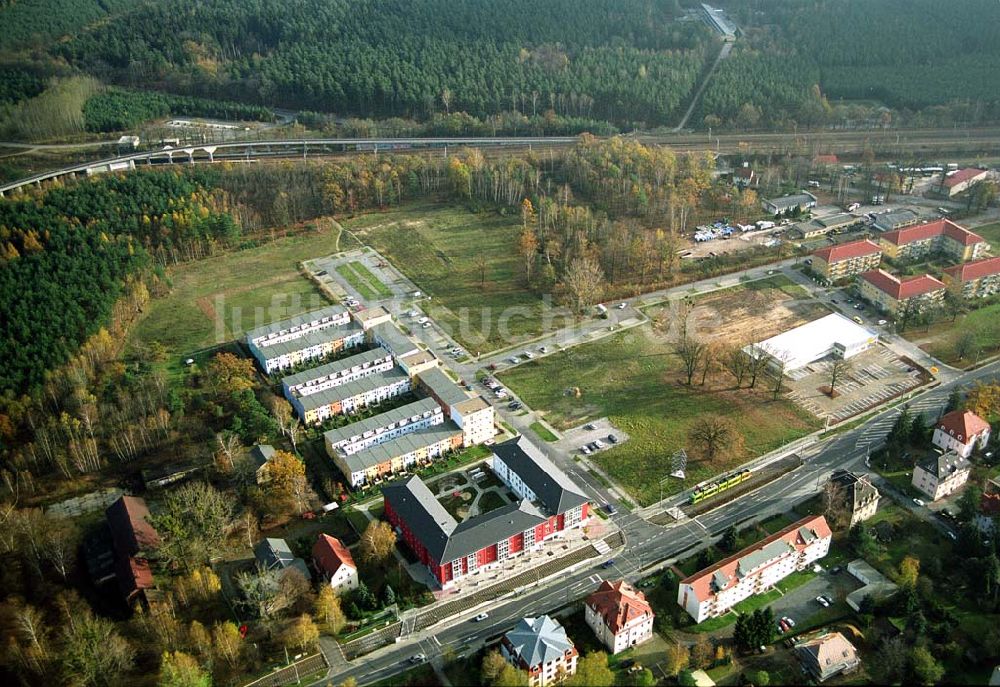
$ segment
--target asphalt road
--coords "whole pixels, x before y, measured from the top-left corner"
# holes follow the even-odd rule
[[[510,599],[498,602],[489,611],[489,618],[477,623],[471,619],[479,609],[413,635],[404,636],[399,643],[368,655],[351,664],[335,666],[327,677],[315,684],[338,683],[351,675],[361,684],[376,681],[410,668],[409,657],[421,652],[430,660],[440,659],[447,647],[459,654],[476,650],[488,639],[505,632],[522,616],[553,611],[587,595],[597,586],[599,578],[625,578],[634,582],[644,577],[642,570],[660,562],[687,556],[710,543],[730,526],[738,526],[789,510],[794,505],[819,492],[833,470],[840,468],[863,470],[868,450],[881,444],[899,412],[899,407],[882,412],[854,429],[839,433],[803,452],[804,465],[774,482],[698,518],[664,527],[651,524],[631,513],[623,513],[613,518],[626,535],[625,547],[574,572],[570,572]],[[968,388],[976,381],[1000,376],[1000,360],[973,371],[963,373],[916,398],[910,405],[934,418],[954,387]],[[593,498],[603,497],[587,482],[584,486]],[[610,570],[599,566],[607,557],[615,560]]]

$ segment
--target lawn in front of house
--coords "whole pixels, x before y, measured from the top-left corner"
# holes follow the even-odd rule
[[[431,299],[421,302],[421,307],[471,353],[492,351],[537,336],[543,332],[543,300],[526,286],[523,262],[515,249],[522,225],[519,216],[503,216],[494,212],[474,213],[460,206],[426,202],[410,204],[383,212],[366,214],[345,221],[343,225],[363,242],[374,247]],[[554,329],[573,323],[566,310],[559,308],[547,328]]]
[[[590,457],[610,476],[643,505],[654,502],[660,497],[660,480],[669,477],[672,453],[685,447],[689,456],[686,479],[668,478],[663,485],[663,497],[681,491],[819,428],[819,421],[780,395],[776,401],[763,384],[755,390],[733,390],[730,378],[710,378],[706,386],[684,387],[680,382],[680,363],[668,344],[645,325],[600,341],[579,346],[520,365],[499,377],[558,431],[604,416],[629,436],[628,441]],[[688,437],[690,430],[706,415],[717,415],[729,420],[742,440],[743,450],[720,452],[708,461]]]
[[[950,365],[969,366],[980,360],[1000,353],[1000,302],[993,302],[983,305],[971,300],[971,306],[982,305],[960,315],[952,322],[948,317],[928,327],[913,327],[904,332],[904,336],[921,347],[933,356]],[[972,337],[966,351],[961,351],[964,337]]]

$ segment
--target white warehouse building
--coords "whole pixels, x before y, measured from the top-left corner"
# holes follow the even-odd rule
[[[746,347],[744,351],[751,356],[768,355],[772,360],[772,364],[780,366],[783,361],[786,372],[798,369],[830,355],[845,359],[853,357],[875,346],[878,341],[878,334],[837,313],[833,313],[760,342]]]

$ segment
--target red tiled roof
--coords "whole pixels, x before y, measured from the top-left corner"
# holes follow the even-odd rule
[[[684,579],[679,583],[690,585],[699,600],[703,601],[714,594],[711,587],[711,582],[714,574],[721,571],[731,579],[735,578],[740,559],[763,548],[769,544],[781,540],[786,542],[798,551],[805,549],[808,544],[800,537],[799,530],[803,528],[810,530],[820,539],[832,536],[832,532],[824,516],[807,516],[762,540],[723,560]]]
[[[351,553],[337,538],[321,533],[312,550],[312,555],[317,567],[328,576],[332,576],[343,564],[356,569]]]
[[[985,493],[981,495],[980,510],[983,514],[989,516],[1000,515],[1000,494],[987,494]]]
[[[881,238],[892,244],[900,246],[915,242],[929,239],[943,234],[965,246],[976,244],[985,241],[982,237],[966,229],[947,219],[941,219],[928,223],[904,228],[884,233]]]
[[[643,593],[638,591],[622,579],[614,583],[604,580],[596,592],[588,596],[585,603],[599,615],[612,633],[616,635],[624,628],[637,619],[647,615],[652,616],[653,612]]]
[[[990,426],[987,422],[971,411],[961,411],[957,410],[944,415],[936,427],[956,438],[963,443],[969,443],[969,438],[978,436],[984,431],[990,431]]]
[[[950,188],[963,182],[968,181],[986,173],[986,171],[976,168],[966,168],[961,170],[960,170],[949,176],[944,181],[944,186]]]
[[[881,252],[880,248],[874,243],[866,239],[827,247],[814,252],[813,255],[822,259],[828,263],[832,263],[848,259],[855,258]]]
[[[1000,257],[993,257],[953,266],[945,269],[944,272],[960,282],[966,282],[992,275],[1000,273]]]
[[[820,154],[822,155],[817,155],[812,159],[815,164],[838,164],[838,156],[834,154]]]
[[[160,543],[158,534],[148,520],[150,514],[145,502],[142,498],[124,495],[107,508],[106,515],[111,532],[116,552],[124,556],[133,556],[143,551],[147,552],[158,547]]]
[[[863,272],[860,277],[878,289],[898,300],[910,298],[946,288],[944,283],[929,275],[917,276],[902,280],[880,269]]]

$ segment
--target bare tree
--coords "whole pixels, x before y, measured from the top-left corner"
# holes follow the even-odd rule
[[[309,583],[298,570],[293,568],[279,569],[268,569],[258,565],[252,570],[236,574],[236,580],[243,597],[241,604],[259,618],[266,623],[272,620],[281,611],[291,607],[309,590]]]
[[[699,385],[704,386],[708,375],[718,364],[720,356],[720,346],[711,342],[705,345],[702,357],[701,380]]]
[[[734,442],[735,432],[732,425],[727,419],[713,415],[708,415],[700,418],[688,433],[691,441],[701,446],[706,459],[711,461],[719,451],[724,450]]]
[[[748,355],[749,360],[748,367],[748,373],[750,377],[749,388],[754,389],[758,379],[764,372],[769,365],[770,357],[766,351],[761,347],[759,343],[752,343]]]
[[[232,472],[235,466],[237,458],[241,455],[242,445],[239,436],[232,432],[226,432],[216,434],[218,448],[217,451],[217,459],[216,463],[223,472]]]
[[[685,330],[680,339],[673,344],[673,351],[681,360],[685,378],[685,385],[691,387],[694,376],[702,364],[707,352],[707,345],[691,336],[690,337]]]
[[[274,416],[283,435],[288,437],[294,449],[296,446],[299,433],[299,422],[290,403],[282,397],[274,396],[271,401],[271,409]]]
[[[772,388],[773,399],[777,400],[778,396],[780,395],[784,379],[784,375],[787,363],[787,357],[780,355],[773,356],[774,364],[772,367],[773,381],[774,384]]]
[[[604,289],[605,279],[602,268],[596,260],[589,257],[574,259],[567,270],[564,280],[566,287],[573,298],[575,310],[582,312],[585,305],[592,305],[600,299]]]
[[[478,253],[475,259],[475,265],[478,271],[479,271],[481,288],[485,287],[488,264],[486,256],[482,253]]]
[[[824,486],[822,494],[824,514],[833,529],[839,530],[846,529],[850,524],[852,509],[847,501],[847,490],[837,482],[830,480]]]
[[[845,358],[839,357],[835,357],[831,362],[828,368],[829,380],[829,397],[834,398],[837,383],[844,376],[850,373],[853,368],[853,364]]]
[[[55,569],[65,582],[76,561],[76,554],[79,541],[79,531],[72,520],[60,518],[50,518],[44,537],[44,547],[43,554],[45,558]]]
[[[741,388],[750,370],[751,362],[750,356],[743,350],[743,346],[735,345],[723,351],[720,357],[720,361],[723,369],[729,373],[734,379],[737,389]]]

